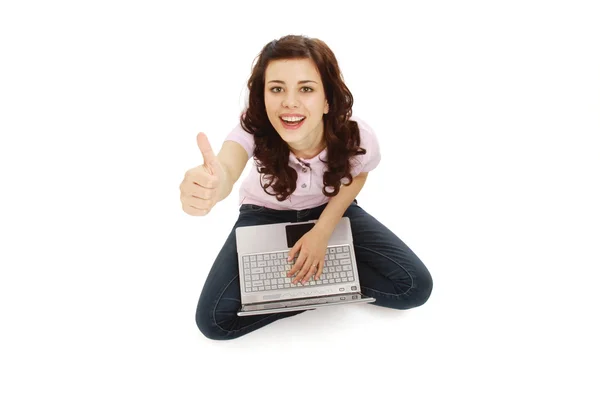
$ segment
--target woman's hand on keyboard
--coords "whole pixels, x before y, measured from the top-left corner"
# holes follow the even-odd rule
[[[290,277],[297,273],[297,274],[291,282],[295,284],[300,281],[304,285],[313,275],[315,280],[318,280],[323,270],[329,235],[325,231],[317,230],[313,228],[299,239],[289,253],[288,261],[292,261],[298,252],[298,257],[295,263],[286,276]]]

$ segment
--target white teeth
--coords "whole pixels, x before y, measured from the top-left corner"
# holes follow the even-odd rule
[[[281,119],[287,122],[297,122],[302,120],[306,117],[281,117]]]

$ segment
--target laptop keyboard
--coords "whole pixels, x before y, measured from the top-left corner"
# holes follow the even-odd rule
[[[243,287],[246,292],[270,291],[289,288],[311,286],[322,286],[332,284],[355,281],[349,245],[328,247],[323,272],[317,281],[312,276],[303,286],[300,282],[292,284],[293,277],[287,277],[287,273],[293,266],[297,258],[291,261],[287,261],[289,251],[271,252],[260,254],[248,255],[243,257]]]

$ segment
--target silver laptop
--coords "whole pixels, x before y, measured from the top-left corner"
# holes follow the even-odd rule
[[[329,239],[324,269],[318,281],[312,277],[303,286],[300,282],[292,284],[293,277],[287,277],[287,273],[293,266],[296,260],[287,261],[289,251],[302,236],[316,225],[316,220],[294,223],[283,223],[240,227],[236,228],[236,240],[238,256],[241,297],[241,308],[238,312],[239,316],[255,315],[313,309],[326,306],[354,303],[375,302],[374,298],[362,294],[360,286],[354,250],[350,221],[348,217],[343,217],[340,221]]]

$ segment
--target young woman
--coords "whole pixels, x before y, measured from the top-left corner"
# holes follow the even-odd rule
[[[338,222],[344,216],[350,218],[356,259],[362,292],[376,299],[372,304],[397,309],[408,309],[425,304],[432,290],[432,277],[419,258],[392,232],[358,205],[356,198],[363,187],[368,175],[380,162],[380,151],[376,135],[366,122],[352,116],[353,97],[344,82],[334,54],[325,43],[317,39],[290,35],[268,43],[256,59],[248,83],[249,99],[247,108],[240,118],[240,123],[226,138],[218,155],[214,154],[206,135],[200,133],[197,139],[205,164],[187,171],[180,187],[183,210],[190,215],[205,216],[215,204],[228,196],[250,158],[254,158],[255,166],[241,185],[239,217],[213,265],[200,296],[196,316],[197,325],[205,336],[212,339],[234,339],[280,319],[294,315],[304,311],[239,317],[240,295],[235,229],[240,226],[318,220],[314,227],[302,237],[289,252],[290,260],[297,258],[288,275],[296,283],[306,283],[311,279],[320,279],[323,269],[328,240]]]

